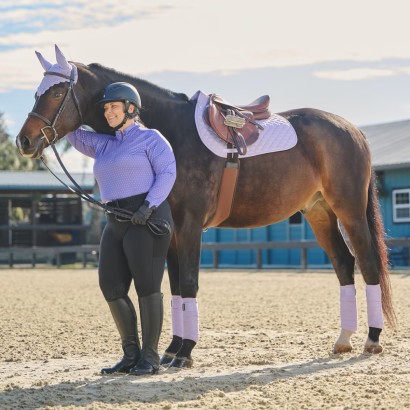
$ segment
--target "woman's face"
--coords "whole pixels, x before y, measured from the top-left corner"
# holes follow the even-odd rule
[[[124,118],[124,113],[125,105],[124,103],[119,101],[114,101],[116,102],[108,102],[103,106],[104,110],[104,115],[110,127],[114,128],[122,122]]]

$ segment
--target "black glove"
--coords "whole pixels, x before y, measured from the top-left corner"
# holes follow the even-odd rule
[[[147,222],[153,212],[156,208],[155,206],[154,206],[150,208],[149,205],[150,205],[148,201],[144,201],[143,205],[140,206],[138,210],[134,213],[131,219],[131,222],[135,225],[146,225]]]

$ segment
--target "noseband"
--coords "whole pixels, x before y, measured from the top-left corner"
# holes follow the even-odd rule
[[[75,92],[74,85],[74,78],[75,72],[73,67],[71,70],[70,76],[50,71],[44,72],[44,76],[48,75],[52,75],[62,77],[69,80],[69,86],[62,102],[53,121],[48,120],[48,119],[40,114],[36,113],[34,110],[37,104],[37,102],[33,108],[33,111],[28,114],[28,116],[36,117],[40,119],[48,125],[40,129],[43,135],[40,139],[44,139],[47,141],[48,145],[52,145],[56,143],[58,139],[58,134],[55,126],[67,103],[68,102],[70,93],[72,94],[74,103],[80,118],[82,125],[83,119],[79,104],[78,99]],[[47,137],[45,130],[50,129],[53,134],[53,139],[50,141]]]

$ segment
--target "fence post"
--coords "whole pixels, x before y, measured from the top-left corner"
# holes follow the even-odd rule
[[[257,250],[256,248],[256,265],[257,269],[261,269],[262,267],[262,250],[258,248]]]
[[[213,257],[213,268],[216,269],[218,268],[219,264],[219,254],[218,250],[214,249],[213,249],[212,253]]]
[[[303,247],[301,250],[301,268],[305,270],[307,269],[307,248]]]
[[[56,251],[56,260],[57,268],[61,268],[61,254],[60,252],[56,250],[55,253]]]
[[[86,268],[87,262],[87,255],[86,257],[87,253],[85,252],[81,255],[83,255],[83,267]]]

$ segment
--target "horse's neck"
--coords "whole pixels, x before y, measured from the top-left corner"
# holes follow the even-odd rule
[[[89,112],[87,117],[85,119],[85,125],[87,125],[94,129],[96,132],[108,134],[112,134],[114,133],[110,128],[107,123],[107,122],[103,116],[98,112],[98,108]]]
[[[142,103],[141,119],[145,126],[157,129],[164,134],[167,138],[172,137],[176,134],[176,128],[185,115],[183,100],[179,100],[178,96],[144,80],[128,76],[100,66],[94,66],[90,65],[87,71],[92,73],[92,78],[88,78],[90,82],[94,82],[93,89],[100,92],[109,84],[115,82],[123,81],[131,83],[136,87],[140,94]],[[102,114],[96,105],[97,97],[93,97],[88,105],[90,108],[87,113],[85,123],[90,126],[98,132],[108,133],[112,134],[112,130],[108,126]],[[83,74],[87,75],[86,70]]]
[[[179,101],[171,95],[165,95],[164,91],[153,85],[144,81],[136,79],[133,83],[136,87],[140,94],[142,103],[141,118],[146,127],[160,129],[164,126],[173,122],[173,118],[177,115],[179,110],[177,108]]]

